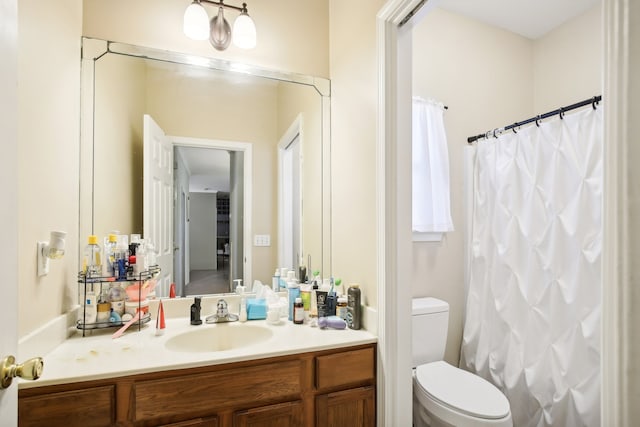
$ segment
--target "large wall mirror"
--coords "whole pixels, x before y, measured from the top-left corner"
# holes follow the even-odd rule
[[[330,84],[327,79],[263,69],[247,65],[83,37],[82,64],[82,112],[80,194],[80,244],[92,233],[101,240],[114,230],[122,234],[138,234],[153,245],[162,271],[156,290],[158,297],[168,296],[170,283],[176,283],[177,294],[185,296],[231,292],[234,279],[242,279],[249,288],[256,279],[268,285],[276,268],[297,269],[302,264],[327,276],[331,275],[330,254]]]

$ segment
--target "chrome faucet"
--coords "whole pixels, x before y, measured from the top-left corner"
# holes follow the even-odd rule
[[[216,308],[216,313],[209,316],[205,318],[205,323],[220,323],[237,321],[239,319],[238,315],[233,314],[228,312],[228,304],[224,299],[220,299],[217,303]]]

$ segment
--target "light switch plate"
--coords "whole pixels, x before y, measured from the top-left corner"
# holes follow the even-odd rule
[[[254,246],[259,247],[266,247],[270,246],[270,235],[256,235],[258,234],[254,235]]]

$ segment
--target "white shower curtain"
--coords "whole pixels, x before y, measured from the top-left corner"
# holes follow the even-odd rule
[[[480,142],[477,147],[474,176],[474,200],[470,252],[470,274],[460,366],[477,373],[499,387],[509,399],[515,426],[600,426],[600,354],[602,207],[602,161],[603,151],[602,106],[590,108],[542,123]]]

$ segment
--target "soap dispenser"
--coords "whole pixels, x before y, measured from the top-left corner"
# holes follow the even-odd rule
[[[235,290],[237,294],[241,295],[245,293],[246,287],[242,285],[242,279],[235,279],[233,280],[236,284]]]
[[[194,302],[191,306],[190,311],[190,321],[191,325],[200,325],[202,324],[201,315],[201,298],[203,297],[195,297]]]

